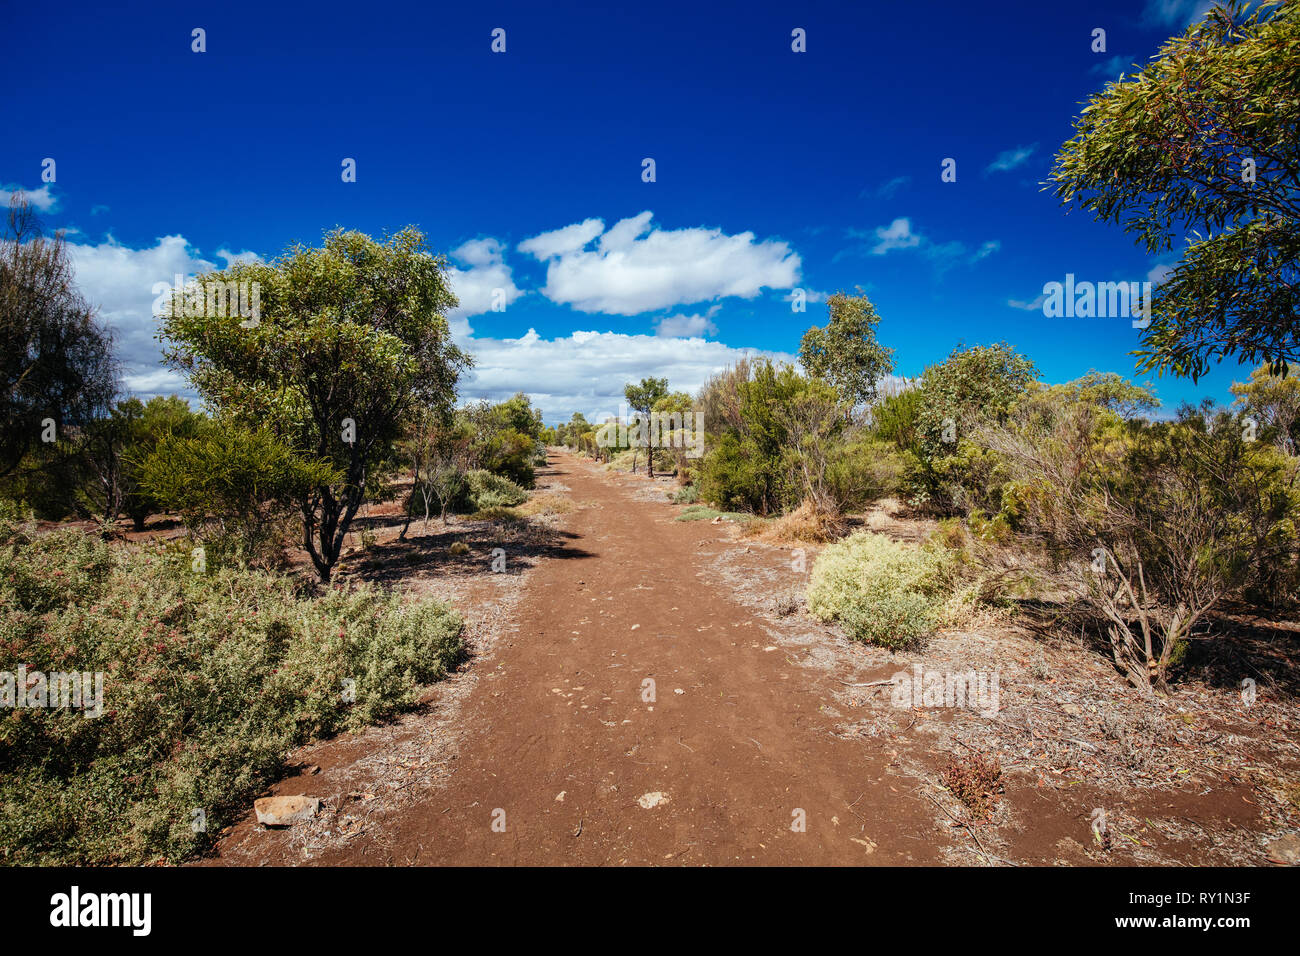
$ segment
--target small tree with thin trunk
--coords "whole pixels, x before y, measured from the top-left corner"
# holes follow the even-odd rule
[[[651,414],[657,403],[669,395],[667,378],[646,377],[638,384],[629,383],[625,387],[625,396],[628,403],[646,429],[646,440],[644,444],[648,452],[647,473],[652,478],[654,473],[654,455],[656,448],[657,429],[653,425]],[[636,467],[634,456],[633,472]]]
[[[312,485],[299,499],[303,543],[322,582],[329,581],[367,487],[379,485],[380,471],[389,465],[409,414],[417,407],[447,408],[453,402],[458,375],[471,361],[452,341],[444,313],[458,302],[448,286],[445,259],[429,254],[420,231],[409,227],[381,243],[358,232],[330,231],[320,248],[295,247],[275,263],[242,264],[201,277],[200,281],[248,283],[260,290],[260,314],[254,324],[238,315],[208,314],[205,309],[174,308],[162,320],[168,361],[187,375],[212,408],[253,428],[264,424],[289,448],[309,462],[327,465],[338,480]]]
[[[446,526],[448,512],[466,490],[466,476],[470,469],[473,450],[474,435],[468,423],[447,413],[422,408],[413,416],[406,450],[412,466],[412,491],[407,500],[406,517],[399,538],[404,540],[416,507],[420,507],[424,514],[424,526],[427,531],[432,507],[436,504],[442,524]]]

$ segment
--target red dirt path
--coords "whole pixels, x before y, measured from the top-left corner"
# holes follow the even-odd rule
[[[525,593],[513,613],[522,625],[473,666],[485,672],[462,702],[456,721],[464,734],[443,785],[347,844],[312,853],[311,862],[329,865],[393,863],[442,864],[895,864],[939,862],[934,809],[885,772],[888,759],[831,734],[835,721],[819,709],[829,703],[814,674],[777,651],[763,621],[705,581],[703,543],[718,534],[707,522],[675,522],[675,511],[635,497],[646,482],[609,475],[563,454],[552,458],[551,478],[564,483],[580,508],[563,519],[573,557],[545,559],[529,572]],[[227,837],[217,852],[267,841],[283,835],[259,832],[246,820]],[[638,800],[657,791],[668,799],[647,810]],[[656,701],[643,701],[644,680],[655,681]],[[792,831],[796,809],[806,814],[806,831]],[[276,790],[300,793],[310,776]],[[496,810],[504,810],[504,833],[492,827]],[[302,862],[284,851],[265,862]]]

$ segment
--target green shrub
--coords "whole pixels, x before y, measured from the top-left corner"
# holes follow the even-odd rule
[[[417,704],[420,687],[441,679],[463,656],[460,616],[437,602],[405,603],[395,594],[366,586],[310,597],[289,577],[229,567],[195,574],[186,551],[116,547],[71,528],[37,536],[9,512],[0,516],[0,670],[13,674],[21,663],[34,671],[103,672],[103,715],[91,718],[76,710],[20,709],[0,713],[0,853],[8,864],[130,864],[181,860],[209,846],[211,837],[246,814],[250,800],[280,773],[289,750],[312,739],[375,722]],[[196,808],[206,814],[206,832],[195,833],[192,825]]]
[[[797,496],[786,488],[785,479],[756,452],[749,441],[733,433],[727,433],[713,443],[699,465],[697,486],[701,500],[708,501],[722,508],[751,511],[761,514],[779,512]]]
[[[468,475],[454,466],[434,467],[432,473],[422,477],[422,481],[414,485],[406,503],[407,514],[414,519],[442,515],[444,503],[448,513],[474,511]]]
[[[818,557],[811,572],[807,598],[809,612],[822,621],[839,621],[855,639],[892,648],[903,647],[932,632],[948,618],[945,553],[936,549],[918,549],[870,532],[860,532],[826,547]]]
[[[527,492],[517,484],[506,477],[481,469],[468,472],[467,477],[470,503],[475,511],[483,511],[522,504],[527,498]]]
[[[648,450],[643,446],[634,448],[625,448],[621,450],[604,449],[609,452],[608,470],[630,472],[634,470],[645,473]],[[667,474],[672,472],[676,466],[672,450],[656,449],[654,453],[654,468],[657,474]]]
[[[699,499],[699,494],[697,486],[693,484],[688,484],[674,491],[672,498],[673,504],[689,505],[696,504]]]
[[[903,458],[890,443],[876,440],[859,440],[835,447],[830,456],[825,474],[826,485],[831,498],[843,512],[857,511],[882,498],[893,495],[900,490],[904,468]]]
[[[543,429],[540,409],[533,408],[526,394],[519,393],[511,398],[493,405],[485,401],[463,408],[456,413],[456,419],[473,435],[470,451],[470,462],[474,466],[508,478],[520,487],[531,488],[535,480],[535,465],[545,465],[544,447],[540,441]]]
[[[163,437],[139,466],[138,487],[161,506],[179,513],[188,531],[206,546],[208,562],[254,563],[272,558],[296,512],[296,503],[310,488],[339,480],[338,472],[329,465],[298,455],[265,428],[250,430],[229,421],[220,421],[192,436],[177,434]]]

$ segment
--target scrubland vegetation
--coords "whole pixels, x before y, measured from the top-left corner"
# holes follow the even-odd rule
[[[819,546],[807,583],[807,611],[856,640],[892,649],[919,649],[936,630],[963,626],[978,609],[1038,616],[1050,628],[1084,637],[1142,697],[1176,693],[1189,641],[1223,636],[1229,608],[1273,621],[1294,619],[1300,587],[1300,372],[1296,350],[1296,146],[1255,109],[1271,74],[1267,62],[1236,64],[1247,83],[1239,135],[1277,162],[1274,188],[1243,197],[1235,183],[1203,195],[1170,186],[1199,155],[1179,139],[1179,168],[1159,149],[1119,150],[1126,142],[1162,142],[1174,113],[1130,111],[1131,96],[1187,98],[1167,64],[1205,70],[1227,26],[1213,16],[1136,83],[1108,86],[1057,160],[1057,194],[1108,219],[1131,214],[1154,249],[1174,216],[1240,224],[1236,233],[1194,244],[1157,303],[1142,367],[1192,375],[1230,354],[1259,363],[1228,407],[1161,408],[1151,388],[1110,371],[1052,384],[1009,342],[962,345],[909,381],[894,377],[894,353],[876,339],[880,318],[865,294],[836,293],[801,342],[798,367],[756,358],[716,372],[692,395],[651,376],[625,387],[633,419],[680,416],[658,439],[639,441],[581,415],[549,428],[523,393],[498,403],[458,404],[458,378],[474,361],[453,343],[444,314],[456,305],[443,260],[413,227],[381,240],[339,229],[270,263],[239,263],[206,279],[259,284],[262,307],[256,324],[190,307],[183,290],[161,324],[167,359],[202,399],[198,410],[179,398],[122,397],[110,337],[75,291],[62,239],[43,238],[27,204],[15,198],[0,256],[5,429],[0,444],[0,668],[104,673],[104,715],[18,707],[0,716],[0,850],[8,863],[178,861],[204,849],[281,770],[293,746],[392,717],[458,665],[464,653],[461,618],[453,608],[350,579],[345,558],[368,503],[400,501],[401,538],[456,520],[517,520],[567,509],[566,501],[529,494],[549,445],[563,445],[611,468],[671,477],[677,520],[731,522],[775,542]],[[871,529],[868,514],[885,502],[936,527],[924,540],[905,541]],[[1295,43],[1294,5],[1269,20],[1256,12],[1243,29]],[[951,783],[981,801],[1002,773],[994,761],[969,782],[955,766]],[[680,415],[703,415],[703,456],[694,457]],[[1244,282],[1253,312],[1236,302]]]
[[[1005,342],[959,347],[911,381],[892,380],[893,352],[877,341],[878,313],[865,296],[837,293],[828,299],[828,322],[804,333],[797,368],[759,359],[715,375],[694,398],[708,428],[707,454],[700,460],[674,463],[683,500],[783,521],[782,535],[820,541],[841,536],[870,503],[897,496],[913,513],[947,519],[943,531],[920,548],[860,534],[826,548],[813,569],[808,608],[862,639],[893,646],[912,642],[937,626],[961,586],[939,570],[958,567],[977,602],[1032,585],[1052,595],[1059,626],[1096,637],[1127,682],[1144,691],[1168,689],[1192,633],[1214,633],[1214,615],[1230,604],[1274,616],[1293,614],[1300,587],[1297,318],[1296,100],[1276,97],[1280,76],[1295,77],[1296,6],[1248,8],[1239,4],[1219,8],[1166,45],[1148,68],[1094,96],[1056,160],[1051,181],[1060,200],[1127,227],[1149,253],[1170,249],[1190,222],[1216,235],[1191,243],[1156,296],[1137,368],[1196,377],[1225,357],[1260,361],[1230,407],[1161,408],[1154,390],[1112,372],[1092,372],[1070,383],[1044,383],[1032,359]],[[576,449],[610,459],[590,424],[577,415],[556,436]],[[1242,155],[1264,155],[1268,175],[1234,175]]]
[[[62,240],[42,238],[24,200],[16,198],[0,268],[6,334],[14,341],[84,340],[75,350],[17,349],[9,358],[9,400],[0,484],[0,670],[102,674],[103,713],[19,705],[0,718],[0,850],[8,863],[176,863],[202,850],[247,812],[248,801],[281,774],[289,751],[305,742],[384,720],[416,705],[424,688],[457,667],[464,654],[461,616],[446,604],[336,577],[345,544],[363,503],[398,493],[409,523],[474,513],[492,516],[526,503],[537,461],[544,460],[540,416],[525,397],[455,408],[455,382],[470,360],[450,344],[441,311],[456,302],[443,284],[441,266],[411,229],[381,244],[355,233],[331,232],[320,249],[293,249],[274,266],[237,267],[233,277],[261,282],[266,307],[257,326],[180,308],[163,321],[171,362],[187,374],[205,401],[199,412],[179,398],[119,399],[110,338],[72,288]],[[344,321],[335,306],[345,300],[353,310]]]
[[[0,648],[6,671],[24,662],[34,668],[104,673],[104,713],[93,718],[77,711],[16,709],[0,718],[0,845],[9,864],[176,862],[202,848],[247,811],[247,802],[277,776],[290,749],[303,742],[384,719],[416,704],[421,687],[438,680],[458,664],[462,651],[460,619],[448,606],[430,601],[408,603],[395,595],[360,585],[320,592],[298,579],[231,566],[193,574],[189,550],[163,544],[127,549],[73,528],[41,533],[9,511],[0,515]],[[195,829],[195,811],[202,811],[203,828]]]
[[[853,406],[833,385],[792,368],[760,361],[731,369],[710,381],[696,398],[709,428],[708,453],[676,470],[683,518],[777,519],[786,540],[827,541],[850,531],[869,504],[896,497],[915,514],[945,519],[944,527],[920,548],[861,531],[824,549],[812,572],[807,605],[817,617],[841,622],[856,638],[899,647],[961,617],[956,610],[996,602],[1030,583],[1071,594],[1059,609],[1075,629],[1091,630],[1105,643],[1121,672],[1136,686],[1163,688],[1189,634],[1226,602],[1244,603],[1266,613],[1291,613],[1300,585],[1300,460],[1286,451],[1297,442],[1295,366],[1286,377],[1258,368],[1232,408],[1182,408],[1170,419],[1154,419],[1155,393],[1112,373],[1093,373],[1061,386],[1041,382],[1032,363],[1005,343],[956,349],[948,359],[869,405]],[[591,434],[577,419],[560,435],[578,449],[590,446]]]

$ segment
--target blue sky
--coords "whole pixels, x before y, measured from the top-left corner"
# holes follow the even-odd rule
[[[461,390],[465,399],[531,393],[551,420],[616,411],[623,381],[654,373],[687,390],[751,349],[790,357],[806,327],[825,322],[824,294],[863,286],[883,317],[879,331],[903,375],[915,375],[958,345],[1007,340],[1035,361],[1046,379],[1060,382],[1095,368],[1132,374],[1137,335],[1127,318],[1047,319],[1035,303],[1050,280],[1143,281],[1174,259],[1147,257],[1122,230],[1064,210],[1041,186],[1083,100],[1129,64],[1143,62],[1205,7],[1185,0],[1110,3],[736,4],[540,5],[187,4],[61,5],[57,22],[36,4],[12,5],[4,14],[11,40],[0,66],[8,116],[0,153],[0,188],[28,190],[51,228],[67,228],[81,287],[117,332],[132,389],[144,394],[185,390],[181,380],[157,364],[151,287],[248,254],[269,258],[338,224],[379,235],[413,222],[451,259],[461,304],[452,326],[479,366]],[[1198,384],[1166,377],[1153,383],[1166,405],[1204,396],[1229,401],[1228,385],[1249,370],[1225,363]],[[791,312],[791,289],[807,290],[807,312]],[[343,158],[357,160],[357,182],[341,181]],[[943,159],[956,159],[957,182],[941,182]],[[791,51],[792,29],[806,30],[806,53]],[[192,52],[192,29],[206,30],[206,53]],[[506,52],[491,52],[493,28],[505,29]],[[57,161],[55,183],[40,180],[45,157]],[[1106,30],[1106,53],[1091,52],[1095,28]],[[506,309],[490,311],[491,289],[504,289]],[[654,158],[656,182],[642,181],[644,158]]]

